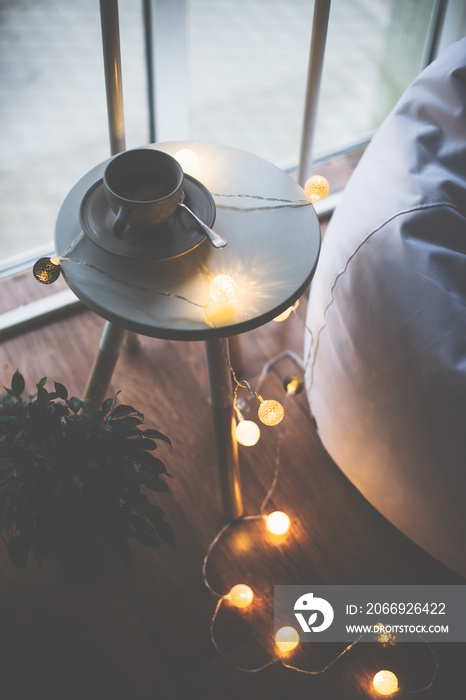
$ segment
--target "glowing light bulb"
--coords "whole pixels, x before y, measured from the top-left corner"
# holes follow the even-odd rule
[[[235,319],[235,308],[234,304],[221,302],[210,299],[204,308],[204,319],[207,324],[213,327],[216,327],[233,324]]]
[[[236,425],[236,429],[235,431],[237,440],[241,445],[246,446],[252,446],[256,444],[260,438],[260,428],[255,422],[247,420],[242,420]]]
[[[293,396],[299,394],[303,390],[304,386],[304,381],[302,377],[298,374],[290,374],[284,379],[283,384],[284,388],[288,394]]]
[[[329,184],[327,180],[322,176],[316,175],[309,178],[306,182],[304,186],[304,191],[308,199],[313,203],[320,200],[324,199],[328,195],[329,191]]]
[[[275,636],[275,641],[281,653],[287,653],[293,650],[299,643],[299,633],[292,627],[288,626],[279,629]]]
[[[210,294],[212,300],[226,303],[231,301],[236,296],[237,290],[236,282],[229,275],[221,274],[213,278],[210,283]]]
[[[390,671],[386,670],[381,670],[374,676],[373,680],[373,684],[375,689],[379,694],[384,695],[390,695],[394,693],[398,690],[398,680],[396,675]]]
[[[60,260],[59,258],[47,258],[43,257],[36,261],[33,268],[33,274],[36,280],[43,284],[51,284],[57,280],[61,273]]]
[[[274,426],[280,423],[284,416],[284,410],[282,405],[277,400],[266,400],[261,402],[261,404],[258,410],[258,417],[266,426]]]
[[[252,602],[254,597],[254,593],[250,587],[244,584],[237,584],[232,588],[227,596],[226,596],[230,603],[236,607],[241,608],[245,608],[249,606]]]
[[[285,513],[280,511],[275,511],[266,516],[266,526],[268,531],[273,534],[277,535],[281,535],[285,534],[288,530],[290,526],[290,520],[289,516]]]
[[[188,174],[193,175],[198,165],[198,156],[193,150],[189,149],[181,149],[175,153],[174,158],[178,161],[182,168],[184,172]]]
[[[289,318],[289,317],[293,311],[297,309],[299,305],[299,300],[297,300],[294,305],[290,307],[273,319],[274,322],[280,322],[284,321]]]
[[[379,629],[375,634],[376,641],[383,645],[388,644],[394,640],[395,636],[392,632],[386,631],[383,623],[377,623],[377,626]]]

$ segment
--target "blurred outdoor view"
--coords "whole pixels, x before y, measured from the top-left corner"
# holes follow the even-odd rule
[[[68,191],[83,174],[110,155],[107,122],[98,0],[0,0],[0,245],[2,265],[13,256],[24,255],[52,241],[57,212]],[[224,143],[246,149],[285,167],[298,162],[313,11],[312,0],[172,0],[186,16],[187,72],[189,96],[189,133],[179,137]],[[416,0],[416,22],[412,24],[413,0],[333,0],[331,11],[315,145],[316,155],[370,136],[404,88],[420,70],[433,0]],[[149,142],[147,84],[145,68],[142,1],[119,0],[127,149]]]

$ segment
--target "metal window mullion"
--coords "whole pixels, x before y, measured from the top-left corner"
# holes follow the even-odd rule
[[[188,61],[187,46],[187,0],[144,0],[145,4],[144,14],[146,47],[146,60],[151,139],[159,142],[185,140],[189,139]]]

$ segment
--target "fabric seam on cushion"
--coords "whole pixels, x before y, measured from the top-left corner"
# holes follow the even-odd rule
[[[325,319],[328,309],[333,305],[335,288],[339,279],[347,270],[350,262],[355,256],[362,246],[374,235],[379,232],[390,222],[401,216],[418,211],[445,207],[461,213],[462,207],[453,205],[451,202],[439,202],[441,203],[421,205],[397,213],[387,219],[375,229],[370,232],[356,247],[352,253],[348,257],[342,270],[336,275],[331,287],[330,294],[330,299],[323,312],[323,322],[315,336],[315,347],[311,365],[311,373],[309,391],[312,389],[314,376],[314,369],[319,346],[320,335],[327,325]],[[311,332],[311,341],[305,364],[306,367],[313,349],[312,334]]]

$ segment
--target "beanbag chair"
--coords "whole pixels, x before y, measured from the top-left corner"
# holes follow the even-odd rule
[[[307,392],[321,440],[332,458],[369,501],[399,529],[444,563],[466,577],[466,38],[450,47],[413,82],[376,134],[354,173],[327,230],[310,295],[307,322],[310,331],[305,346]]]

